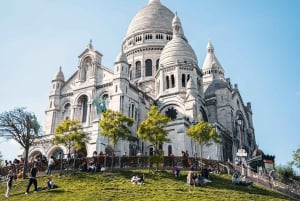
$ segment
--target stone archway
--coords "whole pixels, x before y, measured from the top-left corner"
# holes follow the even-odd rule
[[[37,150],[36,150],[31,153],[30,154],[28,158],[29,158],[29,162],[33,163],[34,162],[38,162],[43,160],[44,158],[44,156],[41,151]]]

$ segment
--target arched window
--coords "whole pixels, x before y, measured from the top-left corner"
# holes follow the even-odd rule
[[[169,76],[166,76],[166,89],[169,89],[170,85],[169,87]]]
[[[152,76],[152,60],[151,59],[147,59],[145,62],[146,70],[145,68],[146,72],[146,76]]]
[[[136,74],[135,78],[140,78],[141,76],[141,63],[142,62],[138,61],[136,63]]]
[[[79,102],[79,103],[81,107],[82,112],[82,116],[81,120],[82,118],[82,123],[86,122],[87,120],[87,115],[88,103],[87,105],[88,100],[87,96],[83,95],[85,96],[80,97]]]
[[[132,72],[131,65],[130,63],[128,68],[129,70],[129,78],[131,81],[132,77]]]
[[[171,76],[171,87],[174,88],[175,86],[175,79],[173,73]]]
[[[149,154],[151,157],[154,153],[154,149],[151,147],[149,150]]]
[[[70,119],[71,107],[70,103],[66,103],[68,104],[65,104],[63,114],[64,119],[67,120],[65,119]]]
[[[159,59],[157,59],[156,62],[156,72],[158,70],[159,66]]]
[[[168,145],[168,156],[171,156],[172,154],[172,145]]]
[[[131,106],[131,113],[130,117],[134,119],[135,109],[135,107],[133,103]]]
[[[87,69],[86,65],[83,65],[81,71],[81,79],[82,81],[86,81],[86,78],[87,71],[86,67]]]
[[[182,87],[186,87],[186,79],[185,74],[182,74]]]

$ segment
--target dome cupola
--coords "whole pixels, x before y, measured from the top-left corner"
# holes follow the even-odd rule
[[[198,63],[196,55],[194,51],[185,38],[184,34],[179,17],[176,14],[172,21],[173,33],[173,37],[171,41],[167,43],[167,44],[164,48],[161,54],[160,61],[160,63],[162,67],[170,65],[178,64],[179,63],[183,63],[195,65]]]
[[[65,80],[64,75],[62,71],[62,67],[60,65],[59,72],[54,76],[53,81],[60,81],[64,82]]]
[[[149,0],[149,3],[144,7],[134,16],[129,25],[127,31],[126,38],[132,35],[140,33],[149,31],[154,32],[152,31],[164,32],[169,33],[167,32],[172,32],[172,28],[171,23],[174,16],[173,12],[163,5],[161,4],[159,0]]]

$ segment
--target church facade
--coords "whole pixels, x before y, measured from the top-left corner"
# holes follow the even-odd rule
[[[171,141],[160,146],[165,155],[181,156],[182,151],[188,151],[190,156],[200,155],[200,148],[185,132],[189,126],[198,121],[206,121],[212,124],[216,129],[221,141],[205,147],[203,151],[203,157],[219,160],[233,160],[240,148],[245,149],[249,156],[257,148],[252,117],[251,103],[244,104],[243,100],[237,85],[232,86],[230,79],[225,77],[224,69],[216,57],[214,47],[209,41],[206,48],[206,57],[203,63],[199,63],[196,55],[184,34],[180,18],[158,0],[149,0],[148,4],[138,11],[129,24],[126,35],[121,45],[121,52],[116,58],[114,65],[112,69],[104,67],[101,62],[102,54],[96,50],[90,41],[87,47],[79,56],[78,67],[74,69],[74,74],[66,80],[61,67],[52,80],[49,101],[45,112],[46,118],[44,129],[45,134],[39,138],[30,150],[29,156],[33,157],[41,154],[49,157],[62,152],[66,155],[66,149],[62,146],[53,145],[50,143],[56,126],[65,119],[75,119],[79,120],[84,130],[91,138],[84,151],[85,156],[92,156],[94,151],[110,153],[112,147],[107,138],[103,137],[99,128],[99,118],[93,101],[104,100],[106,108],[121,112],[135,120],[131,130],[135,141],[120,140],[116,147],[116,155],[123,155],[123,153],[133,156],[139,153],[145,155],[153,154],[153,146],[147,142],[143,142],[135,135],[139,125],[147,116],[147,112],[152,104],[157,105],[161,113],[168,115],[172,120],[167,127]]]

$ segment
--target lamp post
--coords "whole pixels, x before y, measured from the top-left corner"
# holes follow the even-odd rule
[[[240,157],[241,169],[242,172],[240,173],[243,175],[245,175],[245,170],[243,165],[243,161],[244,157],[247,157],[247,152],[246,152],[244,148],[243,150],[242,141],[242,131],[241,133],[242,129],[241,131],[242,122],[243,123],[241,118],[239,118],[238,117],[237,122],[239,129],[239,133],[240,137],[239,142],[239,148],[237,153],[237,157],[238,156]]]

